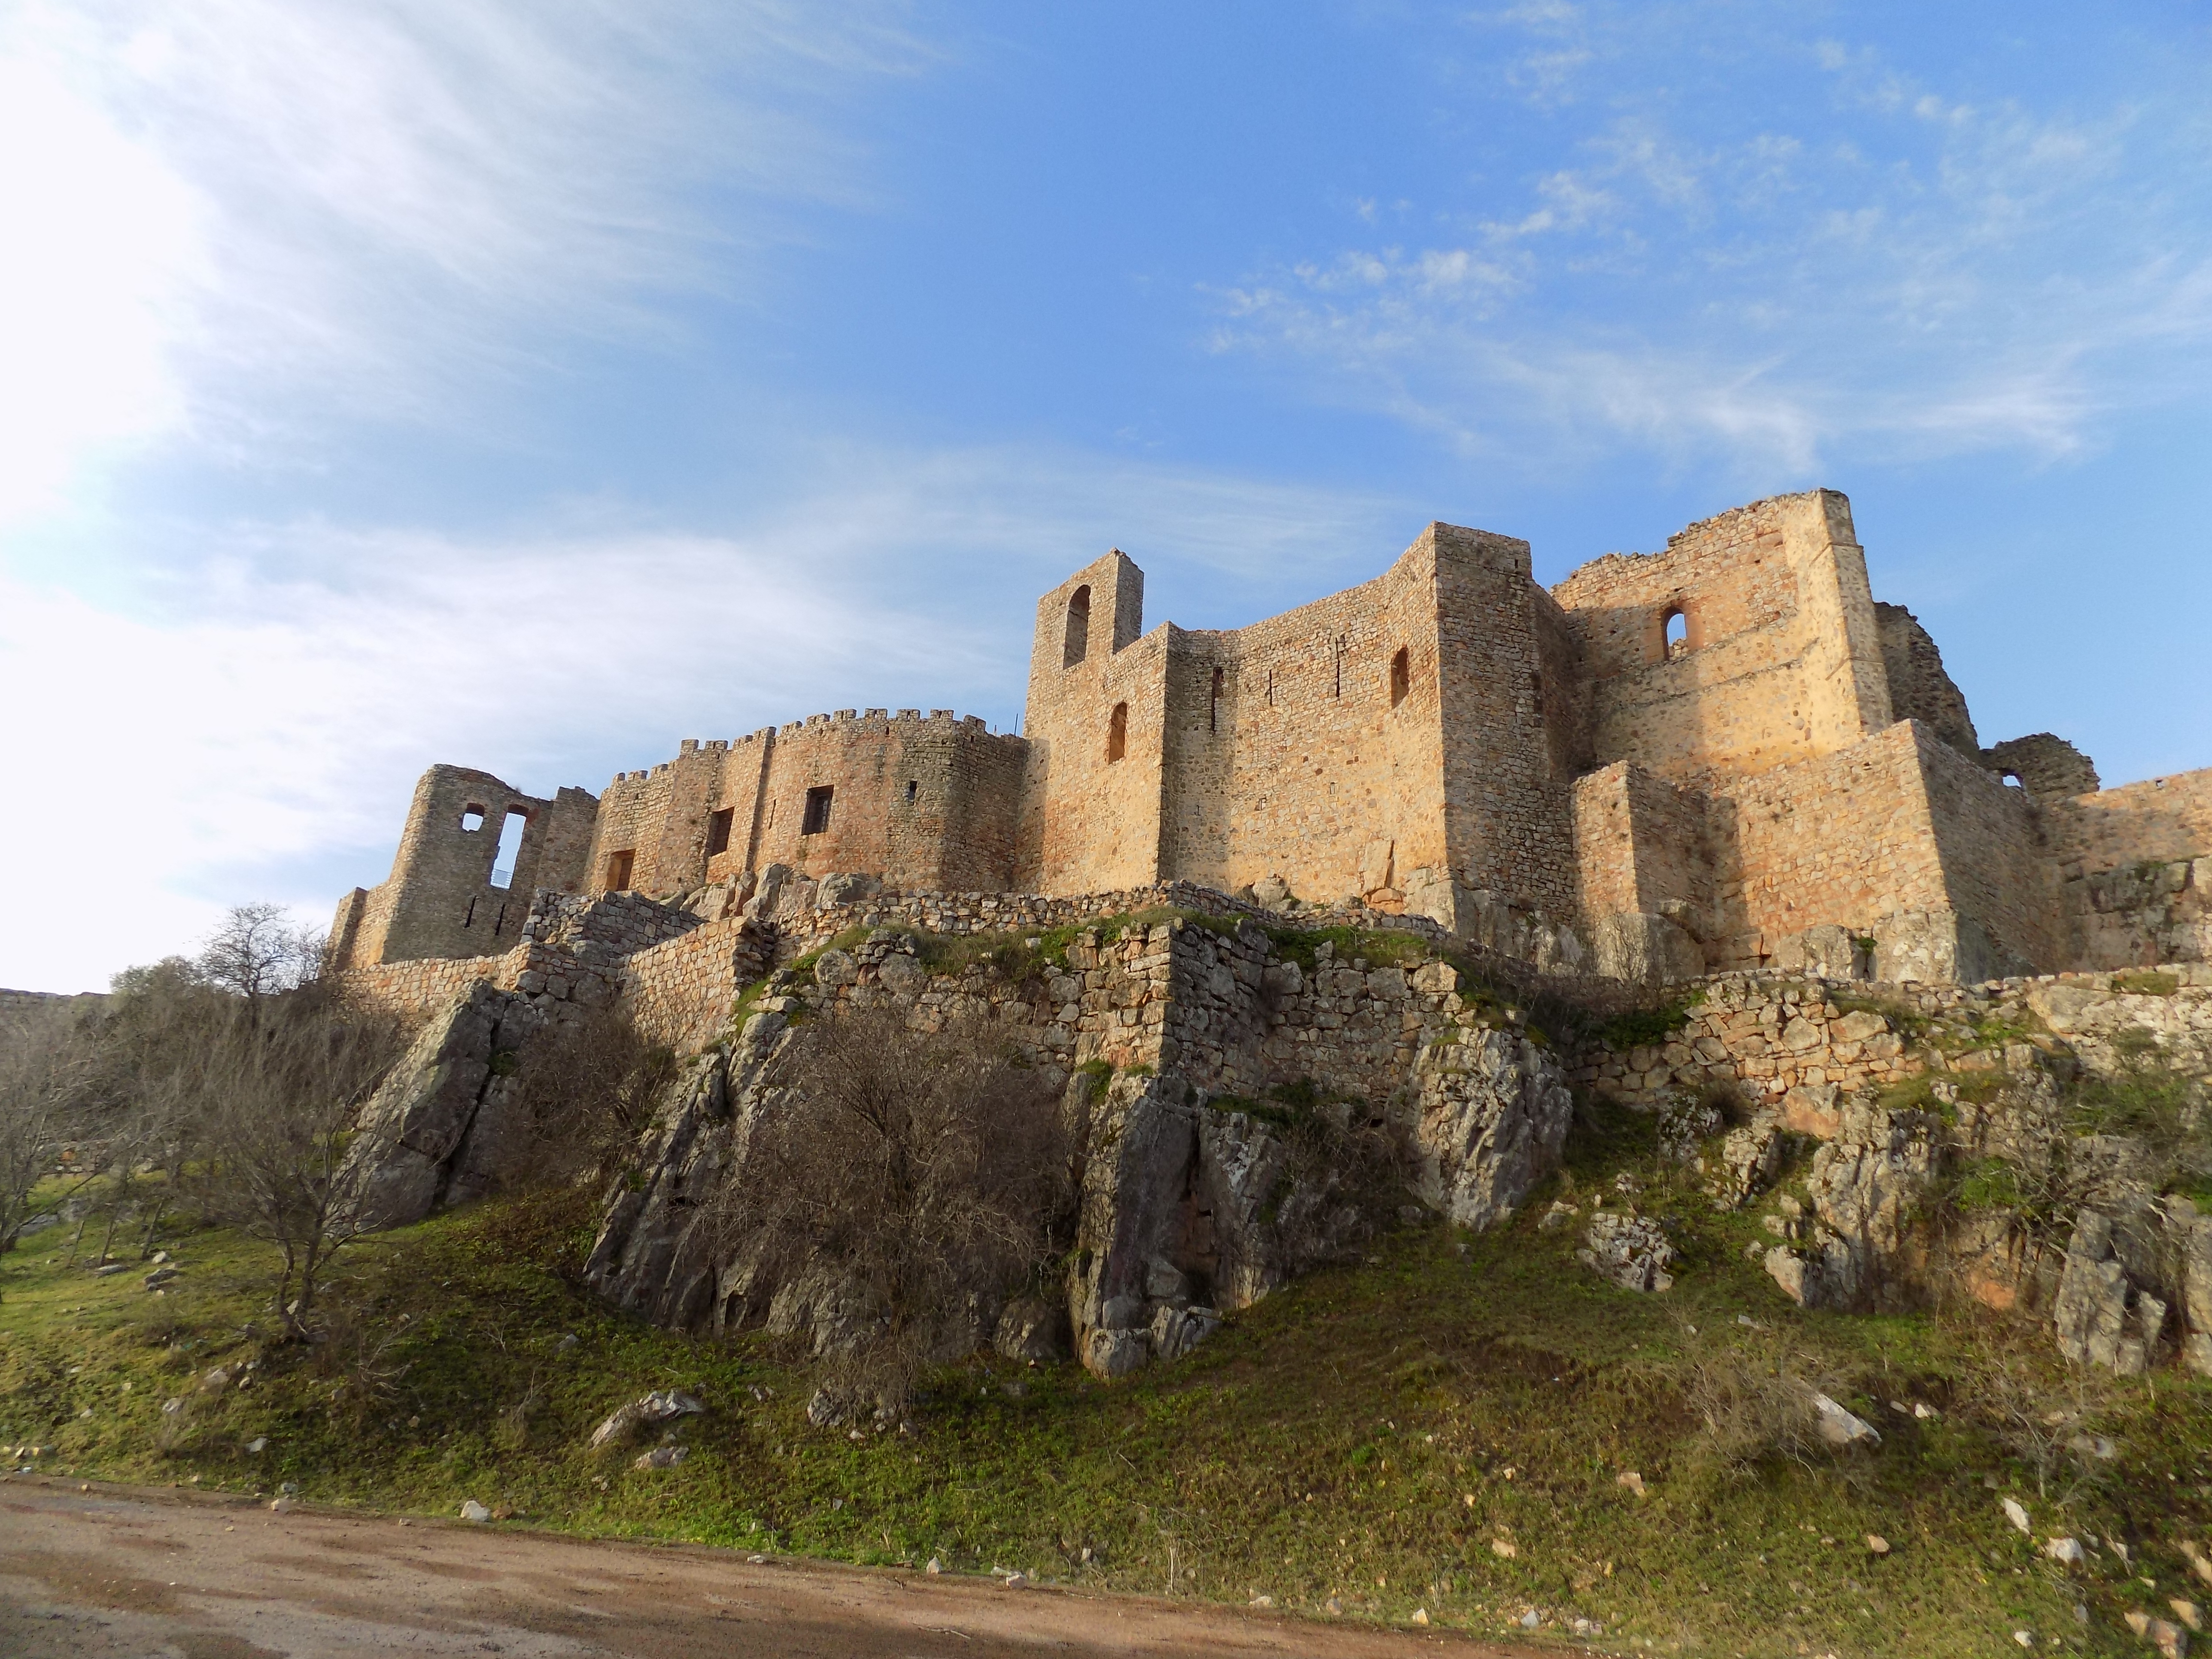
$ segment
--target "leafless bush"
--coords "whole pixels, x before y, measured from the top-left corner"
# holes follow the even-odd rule
[[[2088,1431],[2111,1404],[2113,1389],[2110,1377],[2087,1366],[2057,1368],[2007,1346],[1992,1346],[1979,1355],[1958,1396],[1967,1413],[2035,1475],[2039,1497],[2051,1498],[2054,1486],[2063,1485],[2061,1498],[2069,1497],[2093,1468],[2094,1437]]]
[[[1706,1432],[1695,1442],[1692,1461],[1723,1476],[1737,1476],[1772,1456],[1807,1462],[1828,1449],[1820,1435],[1816,1395],[1834,1396],[1843,1389],[1842,1377],[1821,1358],[1778,1334],[1765,1340],[1702,1352],[1686,1362],[1682,1382],[1687,1404],[1703,1422]]]
[[[338,1252],[371,1228],[360,1190],[379,1162],[374,1156],[348,1158],[361,1109],[401,1049],[401,1034],[391,1022],[344,1006],[324,988],[312,984],[257,1002],[239,996],[211,1008],[173,1036],[180,1064],[190,1078],[201,1159],[193,1174],[209,1215],[276,1247],[281,1257],[272,1304],[288,1336],[312,1335],[316,1298]]]
[[[559,1185],[605,1176],[632,1158],[660,1091],[675,1073],[677,1063],[670,1050],[645,1042],[623,1011],[603,1007],[544,1032],[523,1051],[514,1079],[514,1097],[524,1128],[504,1180],[517,1188]]]
[[[30,1011],[13,1019],[0,1037],[0,1253],[14,1248],[28,1223],[58,1206],[64,1194],[39,1195],[38,1188],[54,1171],[64,1146],[76,1134],[97,1067],[97,1050],[76,1011],[56,1008]]]
[[[1071,1205],[1066,1144],[1052,1092],[981,1025],[961,1024],[938,1034],[917,1033],[887,1011],[865,1011],[803,1026],[776,1064],[780,1098],[756,1127],[744,1168],[720,1200],[726,1245],[762,1300],[805,1275],[834,1286],[834,1299],[849,1313],[845,1336],[824,1355],[838,1388],[872,1394],[890,1410],[902,1407],[945,1329],[960,1320],[972,1296],[1000,1297],[1035,1273],[1061,1232]]]

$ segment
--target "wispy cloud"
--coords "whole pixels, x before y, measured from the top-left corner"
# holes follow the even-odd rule
[[[29,872],[0,942],[0,984],[93,988],[123,964],[166,952],[204,931],[227,902],[272,896],[319,921],[343,886],[380,879],[415,777],[436,759],[482,766],[535,792],[576,782],[596,791],[611,770],[665,758],[681,736],[726,737],[837,706],[955,706],[1010,727],[1021,707],[1033,597],[1116,542],[1152,569],[1151,623],[1243,623],[1332,574],[1368,575],[1419,527],[1390,502],[1293,484],[1090,459],[1071,452],[996,449],[928,454],[820,453],[791,495],[744,522],[708,533],[635,530],[603,507],[591,520],[496,537],[305,522],[228,528],[120,585],[116,602],[0,577],[0,703],[39,715],[0,726],[0,769],[45,804],[0,821],[0,861]]]
[[[1437,240],[1385,247],[1353,244],[1218,288],[1214,346],[1302,367],[1316,398],[1387,411],[1475,453],[1568,468],[1629,447],[1762,486],[1802,479],[1845,457],[1895,460],[2001,447],[2051,459],[2096,445],[2102,416],[2199,392],[2212,361],[2212,179],[2203,165],[2211,127],[2189,101],[2148,83],[2135,100],[2087,114],[1954,98],[1888,65],[1874,52],[1828,41],[1789,47],[1792,100],[1761,99],[1747,80],[1738,108],[1644,86],[1621,64],[1597,64],[1584,79],[1611,92],[1602,125],[1570,136],[1524,179],[1427,205]],[[1534,45],[1582,38],[1579,12],[1551,3],[1484,18]],[[1516,85],[1528,59],[1508,56],[1505,80]]]
[[[653,301],[678,291],[744,292],[763,246],[795,233],[777,204],[861,203],[869,189],[863,157],[835,116],[863,85],[928,62],[888,2],[848,9],[834,20],[784,0],[210,0],[185,8],[139,0],[27,0],[0,18],[0,171],[11,240],[40,257],[6,261],[0,291],[0,434],[45,430],[38,450],[0,453],[0,513],[50,500],[85,448],[189,426],[202,442],[281,453],[287,398],[360,415],[453,420],[455,388],[578,336],[647,337],[666,326]],[[714,210],[733,191],[752,201],[744,216]]]

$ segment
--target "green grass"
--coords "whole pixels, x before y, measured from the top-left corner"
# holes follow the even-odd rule
[[[575,1285],[588,1218],[573,1198],[492,1203],[397,1233],[356,1258],[341,1298],[351,1327],[314,1352],[266,1344],[259,1249],[228,1234],[192,1231],[173,1241],[187,1271],[165,1297],[64,1265],[68,1229],[39,1234],[0,1265],[0,1442],[52,1445],[40,1467],[73,1475],[264,1492],[297,1480],[310,1502],[447,1516],[471,1497],[531,1525],[590,1534],[681,1539],[878,1564],[939,1557],[951,1571],[1015,1567],[1052,1580],[1317,1610],[1334,1595],[1350,1617],[1515,1632],[1523,1610],[1603,1620],[1607,1650],[1763,1655],[1999,1655],[2021,1627],[2113,1654],[2137,1649],[2118,1622],[2130,1605],[2157,1612],[2189,1582],[2172,1540],[2206,1527],[2205,1384],[2173,1376],[2122,1385],[2098,1429],[2123,1441],[2124,1458],[2080,1474],[2063,1509],[1976,1423],[1972,1375],[2007,1334],[1976,1320],[1800,1314],[1744,1256],[1757,1217],[1716,1214],[1609,1119],[1577,1133],[1557,1190],[1583,1195],[1634,1163],[1646,1212],[1668,1217],[1683,1257],[1672,1295],[1643,1297],[1602,1285],[1573,1264],[1573,1232],[1537,1228],[1548,1193],[1505,1230],[1474,1238],[1430,1227],[1391,1235],[1364,1267],[1316,1275],[1246,1311],[1186,1361],[1109,1386],[1075,1370],[977,1359],[931,1378],[912,1433],[852,1438],[805,1424],[808,1375],[769,1340],[688,1340],[610,1311]],[[1843,1462],[1771,1460],[1733,1476],[1713,1466],[1683,1387],[1697,1366],[1802,1352],[1885,1434],[1878,1453]],[[657,1474],[585,1449],[592,1425],[626,1399],[667,1385],[696,1390],[710,1409],[688,1429],[689,1462]],[[2155,1592],[2112,1563],[2069,1571],[2039,1556],[2004,1523],[1988,1480],[2028,1502],[2039,1528],[2129,1538]],[[252,1386],[200,1392],[207,1370],[252,1361]],[[1924,1423],[1887,1410],[1887,1399],[1931,1401],[1943,1414]],[[2020,1363],[2056,1376],[2045,1340]],[[1617,1483],[1631,1469],[1647,1484],[1643,1500]],[[1895,1547],[1878,1559],[1863,1544],[1871,1531]]]
[[[2178,976],[2169,972],[2142,970],[2117,974],[2111,982],[2112,990],[2119,993],[2169,998],[2178,993],[2181,981]]]

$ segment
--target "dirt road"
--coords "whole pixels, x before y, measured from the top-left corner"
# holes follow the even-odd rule
[[[917,1656],[997,1659],[1001,1656],[1291,1656],[1346,1659],[1434,1654],[1443,1659],[1510,1659],[1510,1650],[1427,1633],[1374,1632],[1233,1610],[1049,1589],[1003,1589],[989,1582],[748,1558],[705,1547],[592,1542],[505,1529],[299,1511],[281,1514],[239,1500],[13,1476],[0,1480],[0,1651],[15,1659],[242,1659],[503,1654],[516,1659],[689,1659],[689,1656]]]

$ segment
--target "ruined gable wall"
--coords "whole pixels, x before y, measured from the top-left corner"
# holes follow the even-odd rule
[[[586,792],[565,790],[555,802],[526,796],[487,772],[441,765],[430,768],[418,782],[390,878],[377,890],[343,902],[334,927],[331,964],[340,968],[430,957],[472,956],[515,939],[533,888],[567,873],[581,821],[596,809]],[[508,886],[495,887],[490,883],[501,834],[511,809],[527,817]],[[484,815],[474,831],[462,829],[463,814],[473,810]]]
[[[1592,758],[1599,765],[1626,757],[1700,788],[1845,747],[1890,723],[1889,700],[1864,561],[1850,526],[1848,502],[1836,492],[1821,490],[1757,502],[1684,529],[1658,555],[1608,556],[1580,568],[1552,591],[1574,624],[1594,697]],[[1688,625],[1685,647],[1669,658],[1663,640],[1668,614],[1678,610]]]
[[[1571,776],[1556,764],[1562,744],[1546,701],[1547,657],[1546,636],[1560,631],[1546,598],[1533,582],[1527,542],[1459,526],[1433,523],[1423,538],[1433,562],[1437,594],[1447,862],[1458,885],[1497,894],[1564,922],[1577,920],[1578,884],[1573,843]],[[1562,664],[1549,663],[1555,679]]]
[[[1882,659],[1894,720],[1919,720],[1929,726],[1942,741],[1972,758],[1980,759],[1982,746],[1963,695],[1947,672],[1936,642],[1905,607],[1877,601],[1875,607]]]
[[[1231,890],[1279,873],[1304,900],[1322,902],[1401,884],[1407,871],[1445,862],[1434,563],[1425,538],[1373,580],[1232,633],[1170,633],[1168,854],[1163,875]],[[1405,696],[1393,706],[1393,660],[1401,648],[1408,659]],[[1222,669],[1224,696],[1217,717],[1212,701],[1212,671]]]
[[[1169,646],[1165,628],[1139,638],[1143,573],[1116,551],[1077,573],[1039,601],[1024,728],[1027,746],[1014,885],[1048,894],[1106,890],[1145,885],[1158,878],[1162,853]],[[1082,659],[1066,663],[1067,616],[1078,590],[1088,590],[1088,625]],[[1123,753],[1109,759],[1113,709],[1126,704]]]
[[[1012,882],[1020,772],[1026,746],[1020,738],[989,734],[981,719],[936,709],[925,720],[915,709],[860,714],[844,709],[783,726],[768,755],[754,867],[782,863],[809,877],[842,872],[877,873],[895,887],[971,890],[1003,888]],[[812,835],[803,833],[808,791],[831,788],[828,827]]]

